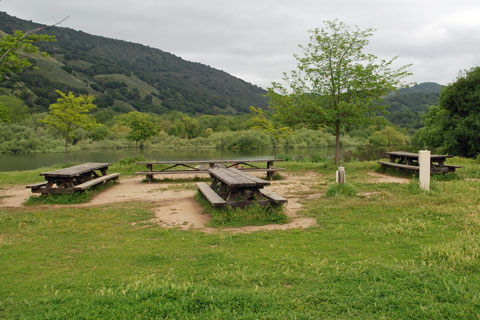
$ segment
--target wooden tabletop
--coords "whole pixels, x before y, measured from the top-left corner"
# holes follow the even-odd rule
[[[402,151],[394,151],[392,152],[386,152],[386,154],[387,154],[399,157],[416,158],[420,157],[418,153],[414,153]],[[433,159],[437,159],[441,158],[442,159],[454,157],[451,155],[431,155],[430,158]]]
[[[270,182],[251,175],[245,173],[237,169],[231,168],[215,168],[207,170],[211,174],[226,184],[231,187],[262,187],[270,184]]]
[[[42,176],[55,177],[75,177],[88,172],[101,169],[108,168],[109,164],[110,163],[86,163],[79,165],[70,167],[49,172],[41,173],[40,175]]]
[[[235,163],[258,162],[272,162],[285,161],[282,159],[254,159],[232,160],[227,160],[221,159],[223,160],[184,160],[186,161],[181,160],[177,160],[157,161],[140,161],[135,163],[138,164],[190,164],[221,163]]]

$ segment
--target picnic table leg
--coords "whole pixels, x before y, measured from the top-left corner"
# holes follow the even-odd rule
[[[146,176],[149,183],[152,183],[153,181],[153,175],[149,174],[146,175]],[[153,168],[152,164],[147,164],[147,167],[148,171],[152,172],[153,170]]]
[[[273,178],[273,173],[275,172],[268,170],[267,171],[267,180],[272,180]],[[273,163],[272,161],[268,161],[267,164],[267,169],[270,169]]]

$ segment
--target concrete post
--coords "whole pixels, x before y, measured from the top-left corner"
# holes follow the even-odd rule
[[[344,167],[340,166],[336,172],[336,182],[340,184],[346,183],[345,182],[345,172]]]
[[[431,152],[428,150],[420,150],[419,153],[419,180],[420,188],[424,190],[430,190],[430,180]]]

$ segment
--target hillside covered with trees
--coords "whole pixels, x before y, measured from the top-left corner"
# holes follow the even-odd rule
[[[50,104],[55,102],[58,97],[54,90],[71,91],[83,94],[93,94],[96,98],[95,104],[101,109],[109,108],[119,113],[138,111],[161,114],[174,110],[190,114],[227,114],[231,115],[248,113],[250,105],[266,106],[265,90],[221,71],[199,63],[189,62],[169,53],[142,45],[88,34],[83,32],[61,27],[50,27],[44,32],[56,37],[56,42],[38,43],[41,50],[48,53],[49,58],[37,54],[29,57],[39,69],[30,68],[3,81],[0,86],[13,90],[28,106],[34,112],[46,112]],[[11,34],[17,30],[29,30],[39,27],[39,24],[19,19],[0,11],[0,35]]]

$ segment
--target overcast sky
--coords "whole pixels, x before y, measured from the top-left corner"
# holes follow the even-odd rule
[[[467,69],[480,64],[480,0],[394,0],[335,0],[330,1],[298,0],[294,1],[280,0],[135,0],[1,0],[0,10],[23,19],[49,24],[70,16],[61,26],[71,28],[93,34],[145,44],[174,54],[190,61],[200,62],[225,71],[247,81],[265,88],[273,81],[280,81],[283,72],[293,70],[296,64],[293,54],[301,52],[297,45],[307,43],[309,29],[321,26],[323,21],[337,18],[350,25],[357,25],[362,28],[373,27],[377,29],[367,50],[383,59],[399,55],[398,65],[413,64],[410,70],[414,74],[408,81],[421,82],[431,81],[447,84],[455,80],[460,70]]]

